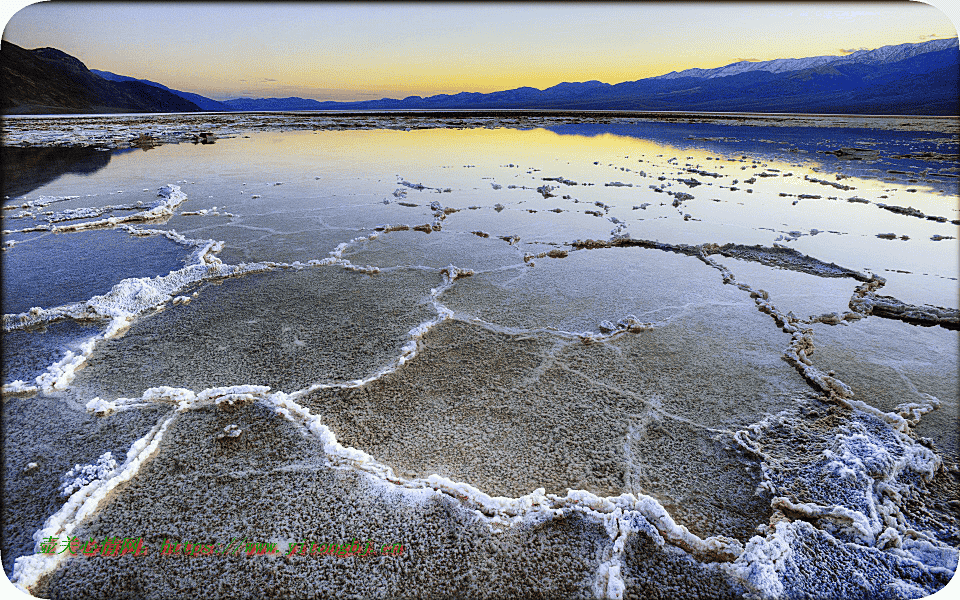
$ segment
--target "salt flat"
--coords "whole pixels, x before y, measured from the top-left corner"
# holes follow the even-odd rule
[[[3,567],[16,585],[40,597],[217,595],[635,597],[923,596],[942,588],[955,572],[960,541],[957,452],[960,236],[956,123],[941,119],[898,119],[681,115],[667,122],[642,115],[219,115],[12,118],[3,142],[23,148],[98,147],[95,168],[52,178],[26,174],[17,195],[3,199],[4,333],[3,388],[4,464]],[[167,557],[159,549],[168,538],[217,545],[239,538],[278,544],[278,555]],[[143,538],[146,556],[75,556],[40,552],[44,540]],[[405,546],[401,557],[284,556],[292,543],[347,543],[353,539]],[[201,129],[218,135],[215,144],[188,144]],[[852,146],[876,151],[850,159],[834,151]]]

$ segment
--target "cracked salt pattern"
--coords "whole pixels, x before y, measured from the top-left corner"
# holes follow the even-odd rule
[[[803,118],[730,125],[703,119],[683,124],[565,117],[354,117],[339,122],[312,115],[177,115],[150,120],[135,116],[13,120],[4,143],[66,146],[60,177],[26,171],[3,203],[4,319],[4,362],[5,492],[18,498],[4,507],[4,569],[19,588],[44,597],[114,597],[134,587],[155,598],[188,593],[194,577],[210,578],[227,594],[267,580],[277,593],[438,596],[757,597],[920,597],[942,588],[957,569],[957,377],[957,217],[953,125],[937,119],[900,129],[890,120]],[[36,554],[43,538],[138,537],[157,548],[164,537],[205,540],[245,536],[280,542],[343,536],[402,541],[412,553],[398,561],[343,566],[329,559],[248,561],[237,571],[226,557],[174,565],[149,556],[134,565]],[[872,161],[845,161],[823,154],[854,139],[879,151]],[[56,434],[47,424],[85,441],[47,461]],[[217,132],[216,144],[184,145],[196,127]],[[158,147],[120,150],[139,133],[156,137]],[[840,580],[819,573],[825,556]]]

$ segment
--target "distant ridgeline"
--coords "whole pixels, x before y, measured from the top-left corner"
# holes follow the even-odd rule
[[[846,56],[826,56],[753,62],[744,61],[713,69],[692,69],[615,85],[594,81],[560,84],[544,90],[528,87],[490,93],[467,93],[353,102],[320,101],[300,98],[233,99],[220,102],[195,94],[173,90],[154,82],[87,69],[78,60],[51,48],[28,51],[3,41],[2,74],[3,112],[169,112],[199,110],[234,111],[496,109],[695,111],[925,115],[960,115],[960,48],[955,38],[861,50]],[[155,89],[154,95],[144,92],[145,87]],[[183,104],[178,108],[171,96]]]

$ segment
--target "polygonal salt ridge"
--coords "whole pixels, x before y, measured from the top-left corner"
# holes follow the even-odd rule
[[[729,243],[721,246],[715,243],[705,243],[696,245],[663,243],[655,241],[625,237],[619,237],[608,240],[577,240],[569,244],[578,250],[618,247],[643,247],[700,257],[716,254],[776,267],[797,271],[824,277],[850,277],[863,282],[869,281],[874,277],[831,263],[825,263],[790,248],[751,246]]]
[[[403,490],[420,493],[423,489],[432,489],[436,492],[458,500],[494,531],[531,522],[562,517],[566,512],[576,511],[595,521],[604,523],[614,539],[623,531],[649,531],[648,524],[664,540],[704,560],[713,561],[733,561],[743,549],[738,540],[716,535],[702,540],[682,525],[678,525],[655,499],[644,495],[623,494],[616,497],[601,497],[582,490],[569,490],[565,496],[546,494],[543,487],[519,498],[492,497],[469,484],[455,481],[435,474],[419,479],[405,479],[396,475],[391,467],[378,462],[368,454],[358,449],[342,446],[328,427],[322,423],[321,416],[296,403],[295,399],[308,390],[290,394],[279,392],[268,395],[262,399],[278,413],[320,439],[328,459],[334,467],[353,469]]]
[[[186,246],[194,246],[196,249],[185,262],[189,264],[219,264],[223,262],[214,255],[222,250],[225,242],[209,239],[196,239],[188,238],[175,230],[144,229],[137,226],[125,225],[120,227],[129,234],[136,236],[162,236],[176,243]]]
[[[96,342],[104,337],[105,333],[96,335],[81,343],[77,352],[69,349],[62,358],[48,367],[45,371],[36,377],[33,384],[17,380],[3,386],[2,395],[15,394],[27,394],[42,391],[49,392],[66,389],[75,377],[75,373],[88,358],[92,355]]]
[[[568,251],[560,249],[551,249],[553,250],[543,252],[536,254],[525,254],[522,259],[525,263],[535,259],[544,258],[552,258],[556,259],[568,257]]]
[[[87,411],[99,414],[110,414],[118,409],[143,406],[153,403],[166,403],[177,404],[179,412],[196,409],[205,406],[214,405],[223,410],[231,411],[265,397],[270,390],[270,386],[242,385],[224,387],[210,388],[197,393],[187,389],[162,386],[147,389],[140,398],[119,398],[113,401],[105,401],[96,397],[86,405]]]
[[[892,413],[902,418],[908,427],[912,427],[919,423],[922,416],[940,408],[942,403],[936,397],[921,392],[920,395],[926,398],[928,402],[920,403],[914,402],[900,403]],[[904,429],[896,428],[902,431],[907,431]]]
[[[626,588],[622,575],[622,569],[628,540],[633,534],[642,533],[647,537],[658,547],[662,547],[666,543],[658,530],[639,512],[632,511],[625,513],[618,507],[614,512],[603,516],[602,521],[609,535],[614,542],[612,546],[605,549],[605,560],[599,566],[597,572],[597,578],[593,586],[594,594],[598,597],[614,599],[621,599]]]
[[[723,283],[736,285],[741,290],[750,292],[750,296],[754,299],[758,309],[774,318],[777,325],[783,332],[792,334],[791,343],[783,352],[783,358],[794,367],[814,388],[846,406],[850,406],[849,401],[855,394],[848,385],[829,374],[823,372],[814,366],[808,356],[813,353],[812,329],[799,330],[795,325],[801,321],[792,312],[785,314],[769,301],[769,294],[763,290],[755,290],[747,284],[736,282],[733,274],[724,266],[709,258],[706,254],[710,249],[705,245],[698,257],[706,263],[724,272]],[[858,407],[867,405],[858,402]],[[873,284],[872,277],[867,284]]]
[[[797,320],[806,324],[821,323],[829,325],[838,325],[845,322],[857,321],[866,317],[861,313],[857,312],[847,311],[842,314],[835,312],[820,314],[822,315],[812,316],[807,319]],[[788,315],[793,314],[788,312]]]
[[[4,396],[13,395],[29,395],[35,393],[40,390],[37,386],[27,383],[21,380],[16,380],[4,384],[0,390],[0,395]]]
[[[374,230],[378,232],[389,233],[395,231],[407,231],[411,229],[409,225],[403,224],[398,225],[388,224],[380,224],[373,227]]]
[[[67,537],[89,516],[95,512],[106,497],[114,488],[134,477],[141,467],[156,451],[165,432],[176,416],[172,415],[155,426],[145,436],[134,442],[128,450],[123,464],[114,468],[102,478],[93,479],[72,493],[62,508],[47,519],[43,525],[33,536],[36,553],[16,558],[10,580],[17,588],[29,594],[42,577],[55,570],[68,555],[40,553],[40,547],[45,539]]]
[[[40,224],[33,227],[29,227],[21,229],[13,230],[4,229],[2,232],[3,235],[19,234],[37,232],[48,232],[52,230],[52,226],[48,224]],[[9,240],[6,245],[13,245]]]
[[[724,256],[760,263],[766,265],[797,271],[824,277],[850,277],[862,282],[870,281],[871,277],[857,271],[832,263],[827,263],[801,253],[794,249],[778,247],[766,247],[759,245],[751,246],[729,243],[722,246],[714,244],[705,244],[701,245],[705,253],[711,254],[718,253]]]

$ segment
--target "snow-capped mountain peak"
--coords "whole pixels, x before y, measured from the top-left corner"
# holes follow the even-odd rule
[[[830,64],[860,63],[873,64],[897,62],[920,54],[958,47],[958,38],[949,38],[924,42],[885,46],[871,50],[859,50],[844,56],[822,56],[803,58],[788,58],[757,62],[743,61],[712,69],[693,68],[678,72],[673,72],[654,78],[657,79],[675,79],[685,77],[708,79],[723,77],[754,71],[765,71],[773,73],[781,73],[819,67]]]

